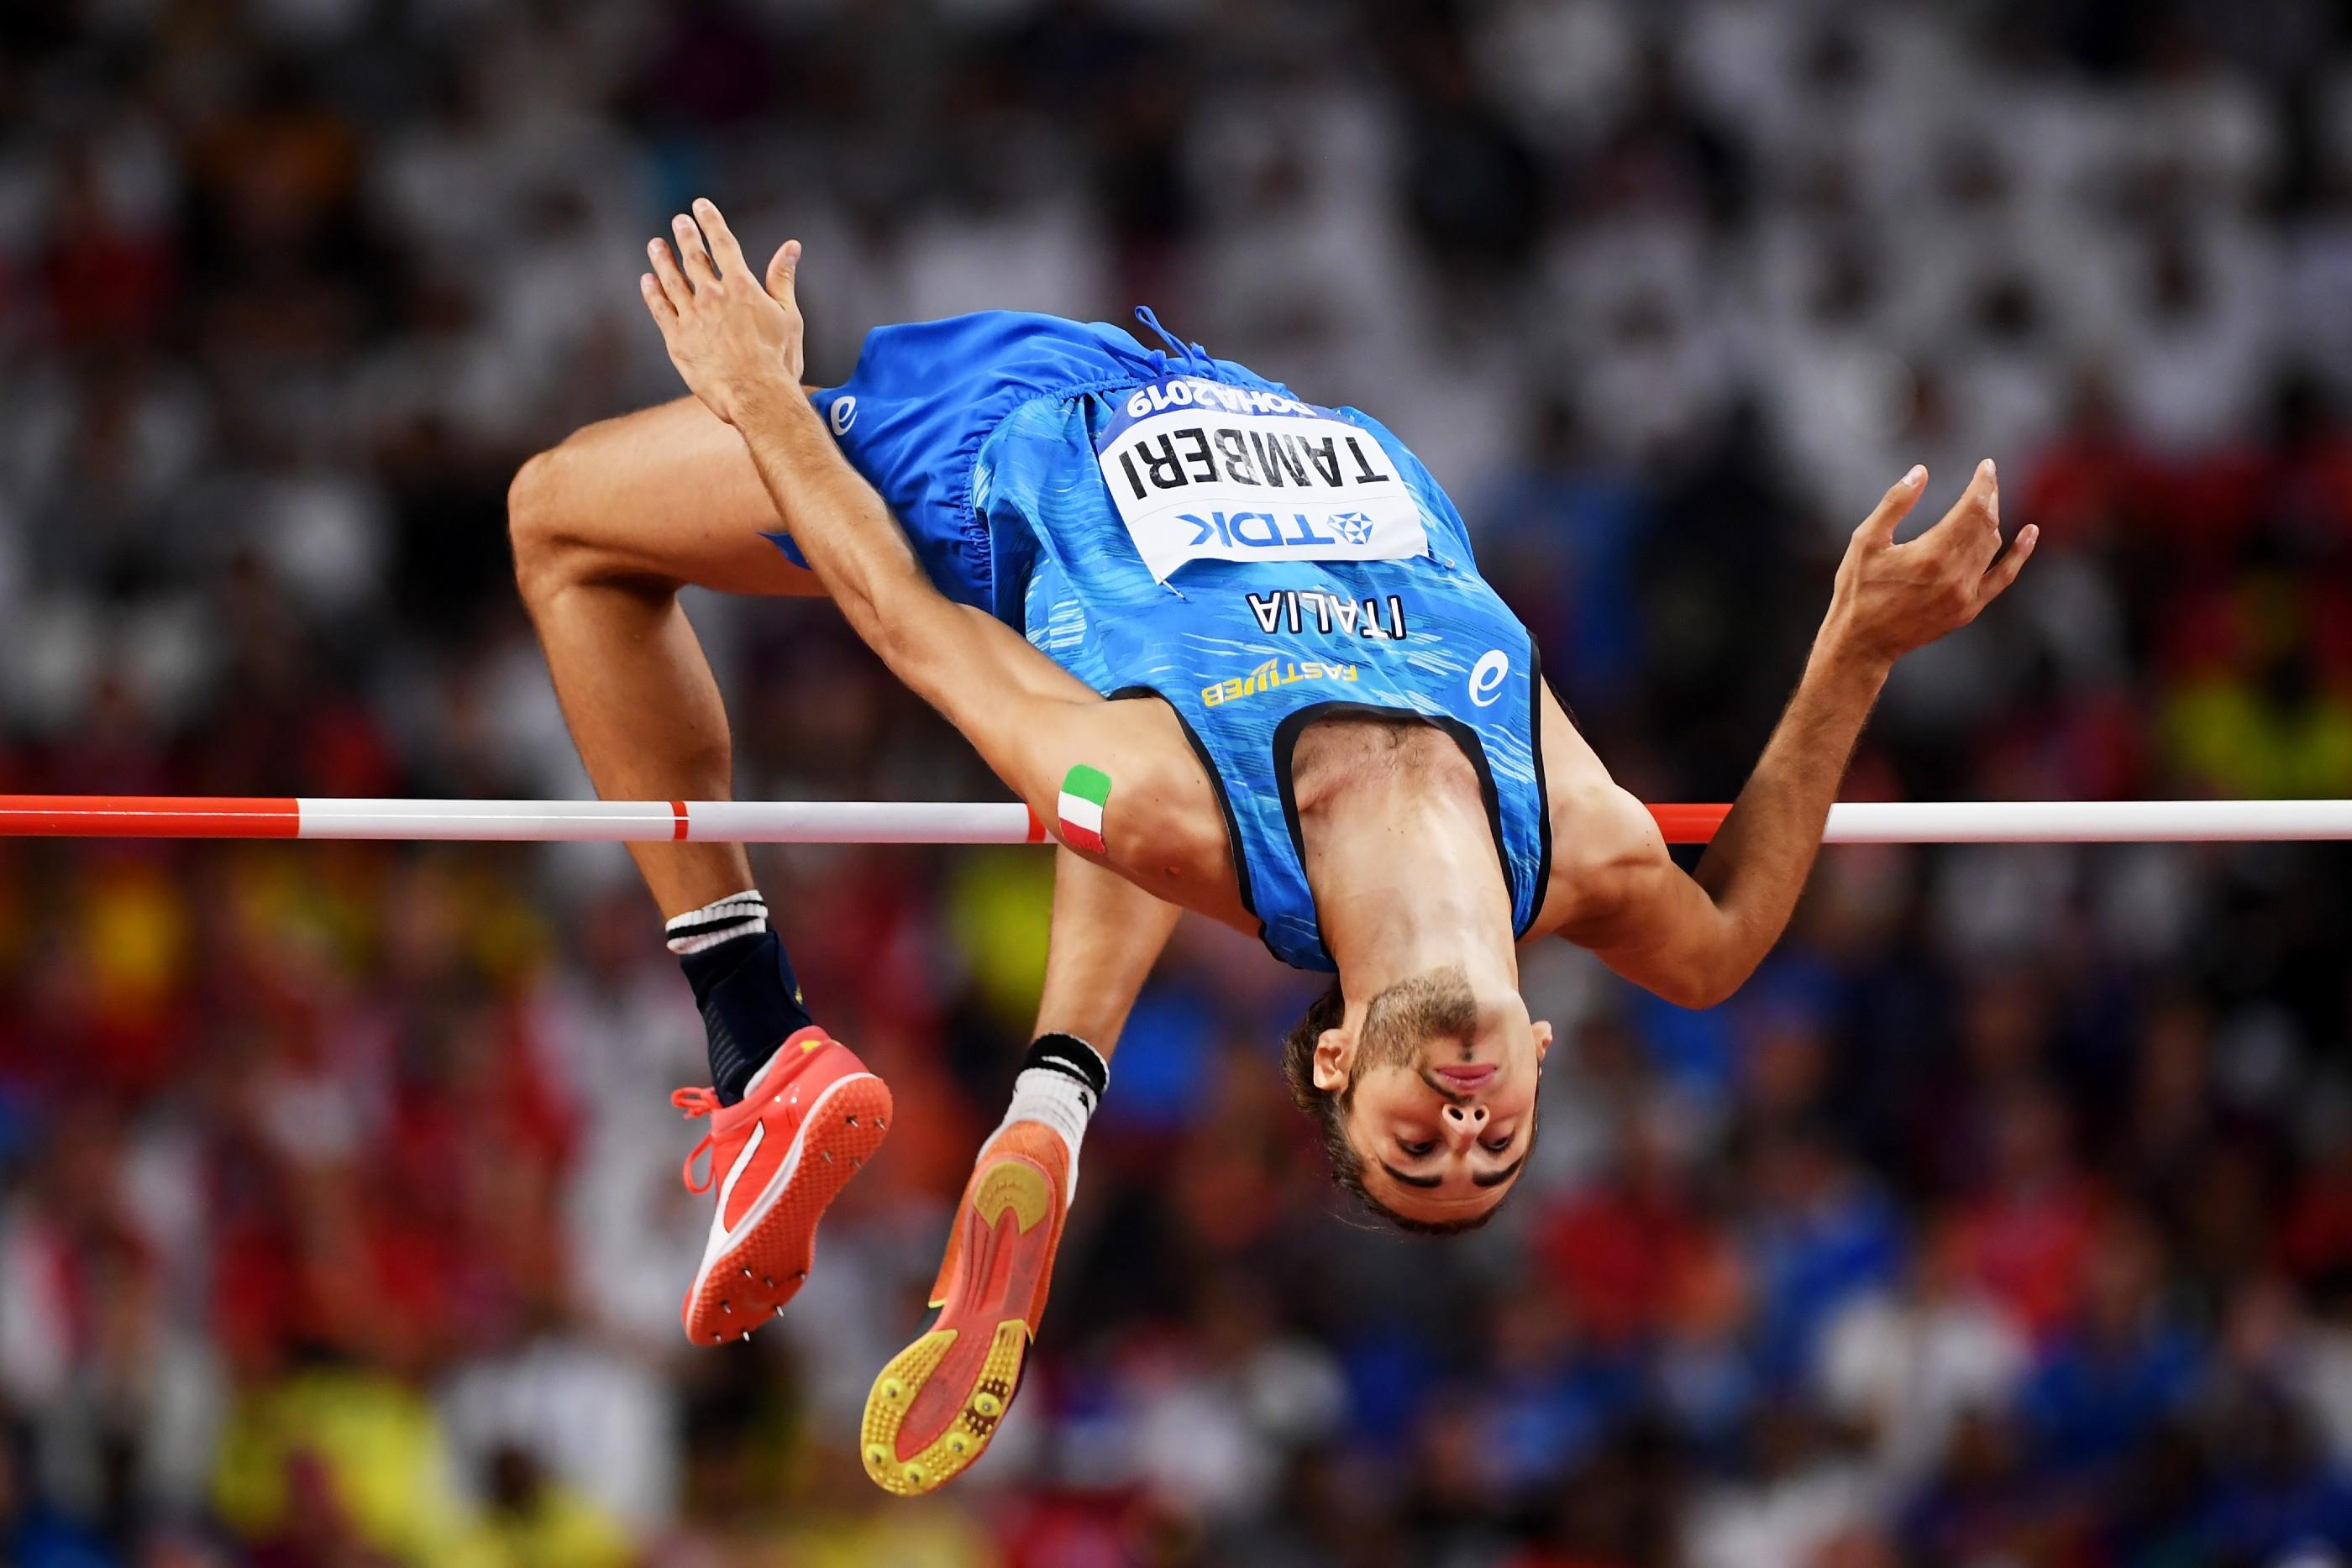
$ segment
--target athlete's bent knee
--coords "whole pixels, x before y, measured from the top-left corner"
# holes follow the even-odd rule
[[[518,586],[526,605],[535,610],[566,590],[614,576],[611,556],[583,537],[577,455],[569,441],[535,455],[523,464],[509,485],[508,497],[509,536]]]
[[[560,447],[537,453],[523,464],[509,485],[508,495],[509,535],[518,584],[526,601],[534,601],[557,587],[563,550],[560,536]]]

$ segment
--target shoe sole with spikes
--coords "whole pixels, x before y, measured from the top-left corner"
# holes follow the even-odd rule
[[[993,1139],[966,1189],[931,1302],[940,1312],[931,1328],[886,1365],[870,1391],[861,1430],[861,1452],[868,1476],[884,1490],[904,1497],[931,1491],[968,1469],[986,1450],[1019,1387],[1026,1354],[1044,1307],[1064,1218],[1066,1156],[1056,1134],[1036,1124],[1015,1124]]]
[[[697,1343],[718,1344],[750,1339],[752,1331],[776,1315],[806,1282],[813,1263],[815,1234],[824,1211],[885,1139],[893,1108],[891,1092],[879,1077],[859,1071],[827,1086],[802,1121],[786,1155],[760,1196],[731,1228],[716,1217],[706,1258],[685,1300],[681,1316],[688,1336]],[[719,1211],[728,1207],[722,1191]]]

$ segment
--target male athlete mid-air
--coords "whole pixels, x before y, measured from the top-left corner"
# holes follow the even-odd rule
[[[1915,467],[1855,531],[1802,679],[1735,808],[1693,875],[1676,867],[1644,807],[1614,784],[1542,679],[1531,637],[1479,576],[1460,514],[1411,451],[1366,414],[1310,404],[1243,367],[1176,342],[1148,351],[1115,327],[999,312],[874,330],[848,384],[809,394],[791,243],[757,274],[712,204],[652,243],[643,298],[694,397],[587,428],[524,467],[511,496],[518,571],[572,732],[598,790],[613,798],[725,798],[731,785],[726,715],[676,590],[829,596],[890,671],[950,720],[1061,841],[1038,1036],[965,1192],[932,1296],[939,1318],[876,1382],[861,1440],[868,1473],[893,1492],[923,1492],[968,1467],[986,1445],[1019,1381],[1115,1038],[1181,907],[1257,934],[1286,962],[1338,977],[1287,1041],[1285,1068],[1345,1187],[1406,1229],[1450,1233],[1485,1221],[1510,1189],[1535,1138],[1537,1074],[1552,1037],[1517,994],[1517,946],[1557,935],[1671,1001],[1703,1008],[1729,996],[1779,938],[1807,876],[1842,771],[1894,660],[1969,621],[2016,578],[2036,538],[2029,526],[2004,556],[1990,464],[1932,530],[1894,542],[1927,477]],[[707,1021],[714,1085],[677,1098],[705,1115],[718,1212],[682,1316],[702,1343],[745,1335],[798,1288],[820,1213],[887,1131],[888,1091],[810,1019],[739,846],[684,844],[635,850]]]

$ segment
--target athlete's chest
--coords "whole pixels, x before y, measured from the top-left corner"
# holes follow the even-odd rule
[[[1454,737],[1429,725],[1410,719],[1349,714],[1321,719],[1307,725],[1299,735],[1291,757],[1292,789],[1302,815],[1320,810],[1341,793],[1369,789],[1402,789],[1414,794],[1478,800],[1482,790],[1477,768]]]

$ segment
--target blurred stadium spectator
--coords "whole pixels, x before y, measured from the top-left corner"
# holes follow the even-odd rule
[[[1301,988],[1244,940],[1188,925],[1138,1012],[1092,1152],[1034,1388],[987,1464],[936,1500],[887,1503],[859,1476],[854,1419],[872,1372],[914,1325],[949,1206],[1014,1060],[1043,959],[1045,860],[1034,854],[794,850],[763,875],[819,1014],[891,1079],[903,1113],[887,1155],[826,1226],[816,1276],[777,1333],[725,1354],[688,1350],[673,1314],[699,1237],[667,1090],[702,1073],[692,1006],[617,852],[0,843],[0,1561],[33,1568],[679,1563],[1634,1568],[2340,1563],[2352,1552],[2352,860],[2304,847],[1832,852],[1787,946],[1738,1000],[1696,1016],[1633,995],[1563,947],[1527,955],[1530,999],[1560,1024],[1533,1189],[1488,1233],[1433,1249],[1347,1224],[1280,1092],[1270,1045]],[[842,376],[869,325],[991,306],[1112,317],[1145,298],[1186,336],[1396,426],[1452,488],[1580,724],[1647,799],[1728,799],[1800,662],[1836,540],[1915,459],[1946,489],[1989,454],[2046,536],[2042,561],[1977,632],[1919,654],[1891,687],[1851,790],[1914,798],[2352,795],[2352,25],[2327,0],[1964,0],[1932,7],[1796,0],[89,0],[0,7],[0,789],[534,795],[586,792],[506,572],[503,489],[520,456],[583,420],[676,392],[633,287],[643,235],[706,191],[754,238],[803,237],[814,371]],[[997,793],[965,749],[812,605],[697,603],[736,711],[744,795],[962,798]]]

